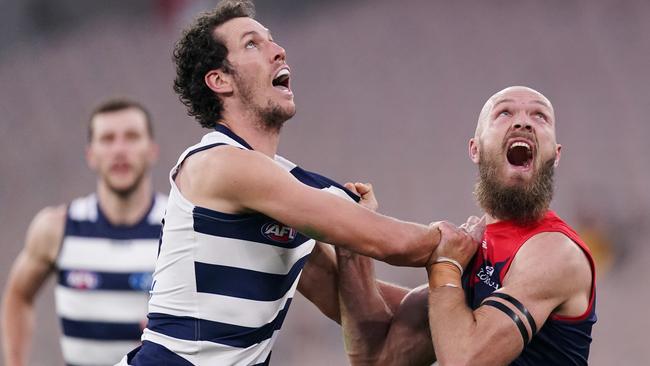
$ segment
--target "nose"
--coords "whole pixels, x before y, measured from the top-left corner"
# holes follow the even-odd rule
[[[116,138],[112,145],[112,149],[114,153],[119,154],[123,154],[128,150],[129,144],[126,138]]]
[[[531,133],[533,128],[531,123],[528,122],[530,121],[525,120],[523,121],[517,122],[513,125],[513,129],[516,130],[525,130]]]
[[[286,59],[286,52],[284,48],[277,44],[278,43],[273,42],[273,60],[274,62],[279,61],[285,61]]]

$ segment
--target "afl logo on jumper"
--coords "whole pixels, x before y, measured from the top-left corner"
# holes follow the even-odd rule
[[[66,282],[69,287],[77,289],[86,290],[95,289],[99,287],[100,283],[100,278],[98,274],[94,272],[88,271],[69,271],[66,275]]]
[[[269,222],[262,226],[261,232],[263,236],[270,240],[281,243],[288,243],[294,240],[297,234],[296,230],[290,227],[281,224],[277,222]]]

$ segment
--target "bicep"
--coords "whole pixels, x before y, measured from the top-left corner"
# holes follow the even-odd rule
[[[476,324],[474,340],[478,351],[478,356],[484,364],[500,364],[494,360],[499,358],[504,362],[511,362],[543,326],[552,312],[580,292],[580,278],[584,271],[582,253],[576,251],[575,245],[559,234],[545,234],[533,238],[520,249],[504,281],[504,286],[484,300],[481,306],[474,311]],[[566,281],[566,278],[572,278],[576,281]]]
[[[7,285],[8,295],[17,296],[26,301],[32,301],[36,293],[52,270],[52,266],[48,263],[36,258],[23,250],[17,258],[12,267]]]
[[[247,162],[249,168],[235,173],[237,177],[229,180],[234,183],[230,185],[231,190],[228,194],[246,209],[262,213],[283,223],[314,239],[348,247],[354,246],[353,250],[367,255],[376,256],[372,244],[381,219],[379,215],[349,200],[302,183],[285,170],[269,159],[254,156]],[[377,230],[370,230],[370,227],[376,227]]]
[[[298,286],[298,291],[317,307],[321,312],[329,318],[340,324],[340,314],[338,298],[338,276],[334,251],[329,245],[323,243],[317,242],[302,272]]]
[[[393,318],[380,359],[382,365],[401,365],[405,364],[414,365],[429,365],[435,361],[435,355],[430,333],[427,312],[428,290],[428,285],[423,285],[412,290],[404,296],[397,309]]]
[[[53,270],[54,262],[62,239],[65,216],[65,207],[61,206],[54,208],[44,208],[33,220],[28,230],[25,241],[25,245],[13,264],[7,286],[9,292],[31,301],[40,287]]]

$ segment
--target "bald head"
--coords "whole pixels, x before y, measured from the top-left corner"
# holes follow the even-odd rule
[[[551,112],[553,121],[554,119],[554,110],[550,101],[541,93],[531,88],[524,86],[510,86],[496,93],[489,98],[484,105],[479,115],[475,133],[475,137],[478,137],[481,133],[485,124],[489,119],[491,113],[499,104],[507,102],[514,102],[520,99],[516,97],[525,96],[529,102],[539,104],[548,108]]]

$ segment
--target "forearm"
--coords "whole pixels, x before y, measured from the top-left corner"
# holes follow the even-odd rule
[[[392,342],[401,340],[396,336],[403,327],[401,319],[397,319],[397,333],[393,331],[396,321],[394,314],[398,313],[409,290],[398,286],[375,279],[374,266],[372,259],[358,255],[346,250],[337,248],[337,256],[339,271],[339,292],[341,308],[341,316],[345,348],[348,357],[352,365],[389,365],[386,360],[382,361],[381,358],[385,353],[389,337]],[[426,329],[426,296],[421,310],[421,314],[425,321],[420,323]],[[424,344],[431,346],[428,338]]]
[[[338,270],[334,250],[330,245],[321,242],[317,242],[309,259],[303,270],[298,287],[298,290],[326,316],[339,324],[341,323],[339,304],[338,289]]]
[[[3,304],[2,311],[2,339],[5,365],[10,366],[19,366],[26,365],[34,327],[34,311],[32,302],[21,299],[14,295],[6,294]]]
[[[476,320],[472,311],[466,304],[464,292],[461,287],[460,273],[445,264],[438,264],[433,266],[429,276],[429,300],[428,313],[431,336],[436,354],[442,364],[463,365],[472,351],[472,337],[475,333],[476,325]]]
[[[359,211],[359,216],[351,215],[348,220],[340,222],[323,229],[327,234],[330,243],[393,265],[404,266],[423,266],[427,264],[440,239],[440,234],[437,228],[409,222],[402,221],[386,216],[371,212],[360,207],[354,208]]]

